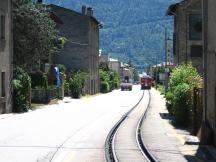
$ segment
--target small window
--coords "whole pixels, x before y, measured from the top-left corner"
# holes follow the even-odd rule
[[[1,31],[0,29],[0,35],[1,39],[5,39],[5,16],[3,15],[1,15],[0,20],[0,27]]]
[[[203,49],[201,45],[192,45],[191,48],[191,57],[202,57]]]
[[[5,97],[5,93],[6,95],[5,91],[5,87],[6,89],[5,84],[5,72],[2,72],[1,75],[1,88],[2,90],[1,97]]]
[[[202,15],[200,14],[190,14],[189,17],[189,39],[192,40],[202,40]]]

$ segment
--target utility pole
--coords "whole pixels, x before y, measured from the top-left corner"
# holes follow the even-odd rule
[[[165,67],[167,67],[167,28],[165,26]]]
[[[165,86],[165,92],[167,92],[168,86],[168,78],[167,65],[168,56],[167,53],[167,39],[168,41],[167,36],[167,28],[165,28],[165,83],[164,88]]]

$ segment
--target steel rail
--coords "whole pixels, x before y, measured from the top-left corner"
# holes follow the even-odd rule
[[[114,149],[114,144],[113,140],[118,129],[123,122],[127,117],[138,105],[142,100],[144,96],[144,90],[142,96],[136,105],[132,107],[129,111],[125,113],[117,123],[113,126],[108,135],[105,142],[105,154],[106,162],[117,162],[118,160],[115,154]]]
[[[115,153],[114,144],[114,140],[117,132],[121,125],[127,117],[140,103],[144,97],[144,90],[142,96],[136,105],[132,107],[129,111],[125,113],[122,117],[113,127],[110,131],[106,139],[105,144],[105,154],[106,162],[117,162],[119,161]],[[142,125],[149,109],[150,105],[151,95],[150,97],[150,93],[148,90],[149,95],[149,99],[147,107],[139,121],[136,130],[136,141],[140,150],[147,161],[152,162],[158,162],[151,153],[150,153],[145,145],[142,140]]]
[[[136,139],[139,147],[144,157],[150,162],[158,162],[158,161],[151,153],[148,149],[143,141],[143,133],[142,128],[144,121],[146,118],[148,112],[150,108],[151,96],[150,90],[149,92],[148,90],[149,95],[149,99],[147,107],[142,116],[138,124],[136,132]]]

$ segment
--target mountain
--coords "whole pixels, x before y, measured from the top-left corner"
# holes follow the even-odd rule
[[[169,37],[172,38],[172,25],[173,21],[171,17],[164,16],[169,5],[175,2],[177,0],[45,0],[47,4],[51,3],[80,12],[82,5],[91,6],[94,10],[94,16],[102,23],[103,27],[100,31],[100,48],[104,51],[111,54],[112,57],[117,58],[122,61],[127,62],[131,60],[134,65],[141,69],[151,64],[155,64],[157,62],[162,62],[164,59],[164,51],[165,28],[168,28]]]

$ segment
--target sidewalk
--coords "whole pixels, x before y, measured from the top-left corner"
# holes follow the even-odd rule
[[[165,100],[163,96],[159,92],[152,88],[151,93],[151,99],[150,108],[145,121],[143,125],[143,140],[147,147],[155,158],[162,162],[187,162],[185,161],[194,162],[211,162],[216,161],[216,149],[211,146],[205,146],[193,145],[185,144],[187,138],[191,136],[188,130],[182,129],[178,129],[174,127],[170,124],[170,117],[166,108],[165,104]]]

